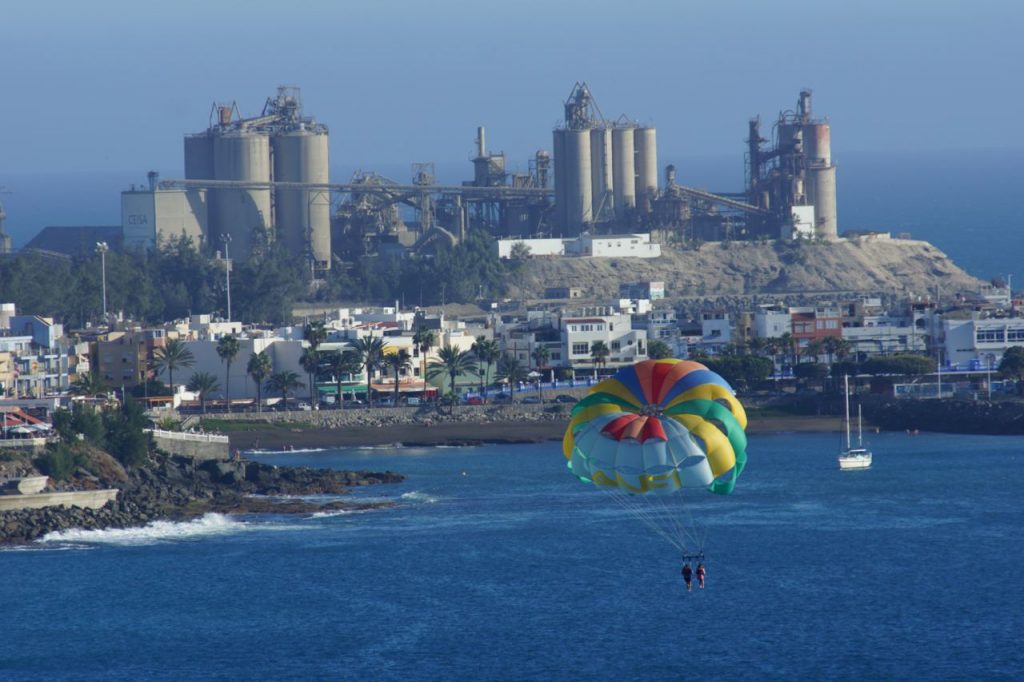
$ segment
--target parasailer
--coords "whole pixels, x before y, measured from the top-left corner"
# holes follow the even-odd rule
[[[596,384],[575,406],[563,439],[563,451],[569,470],[580,480],[616,494],[612,496],[680,550],[688,567],[690,557],[703,559],[703,540],[663,504],[688,490],[702,489],[718,494],[731,494],[746,464],[746,414],[727,381],[698,362],[671,359],[641,361]],[[662,508],[650,505],[646,501],[661,502]]]

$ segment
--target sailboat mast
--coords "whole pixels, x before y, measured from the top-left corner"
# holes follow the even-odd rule
[[[850,410],[849,407],[849,394],[848,375],[844,375],[844,386],[845,408],[845,419],[846,441],[847,451],[851,448]]]
[[[862,406],[858,402],[858,447],[861,448],[863,447],[862,429]]]

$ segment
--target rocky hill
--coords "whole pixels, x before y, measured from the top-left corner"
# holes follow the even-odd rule
[[[795,294],[829,292],[900,293],[925,293],[940,285],[948,295],[957,291],[976,291],[981,282],[961,269],[943,252],[925,241],[879,238],[846,239],[835,242],[717,242],[686,250],[663,248],[663,256],[655,259],[620,258],[610,259],[533,257],[513,284],[522,287],[525,298],[540,298],[546,286],[580,287],[587,299],[616,298],[621,282],[664,281],[668,298],[731,296],[757,294]]]

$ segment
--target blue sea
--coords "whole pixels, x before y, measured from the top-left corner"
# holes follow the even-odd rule
[[[394,501],[393,509],[305,516],[206,517],[186,523],[157,523],[141,530],[61,533],[25,549],[0,551],[5,628],[0,641],[0,678],[7,680],[291,679],[504,680],[1020,679],[1024,673],[1023,542],[1024,438],[887,433],[870,436],[876,464],[868,471],[841,472],[836,468],[837,434],[752,435],[749,465],[732,497],[700,493],[679,498],[686,519],[706,536],[707,589],[685,592],[677,551],[609,497],[568,475],[557,443],[459,448],[390,448],[331,450],[259,457],[267,463],[403,472],[409,479],[400,485],[359,489],[354,498]]]

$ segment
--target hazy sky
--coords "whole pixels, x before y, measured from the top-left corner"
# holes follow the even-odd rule
[[[112,1],[2,0],[0,11],[0,82],[3,86],[0,137],[0,176],[25,172],[158,169],[166,175],[182,168],[182,134],[206,128],[212,102],[235,100],[244,115],[255,115],[280,83],[301,86],[306,112],[330,126],[332,166],[463,161],[472,153],[476,125],[486,125],[490,149],[504,150],[519,167],[536,148],[551,148],[551,129],[561,117],[561,104],[577,80],[587,80],[605,116],[625,115],[658,126],[660,162],[707,155],[742,155],[747,119],[758,112],[770,122],[781,109],[793,107],[800,88],[814,88],[814,112],[832,119],[834,151],[955,149],[1022,146],[1013,131],[1024,108],[1019,71],[1024,62],[1024,3],[1019,0],[670,1],[532,0],[374,0],[323,2]]]

